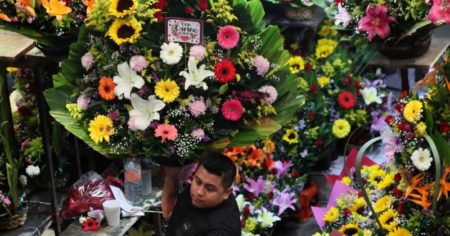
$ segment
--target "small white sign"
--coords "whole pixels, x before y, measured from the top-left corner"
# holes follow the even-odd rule
[[[168,42],[189,43],[192,44],[201,44],[203,41],[203,21],[199,20],[189,19],[184,18],[166,17],[165,20],[165,41]]]

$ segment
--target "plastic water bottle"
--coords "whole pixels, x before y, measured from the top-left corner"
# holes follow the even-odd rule
[[[144,158],[142,161],[142,172],[143,192],[143,196],[146,197],[152,194],[152,169],[155,165],[155,163],[149,158]]]
[[[137,158],[128,158],[124,160],[124,179],[125,177],[124,186],[125,195],[130,204],[134,206],[139,206],[142,204],[143,196],[143,188],[141,170],[141,159]]]

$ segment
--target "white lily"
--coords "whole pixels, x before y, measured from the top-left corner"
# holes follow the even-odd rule
[[[375,87],[371,87],[369,88],[365,88],[361,90],[361,93],[366,104],[366,105],[370,105],[370,104],[375,102],[376,103],[381,104],[382,102],[381,98],[377,95],[377,90]]]
[[[143,78],[138,75],[137,74],[134,70],[132,70],[128,63],[129,62],[123,62],[117,66],[117,70],[119,75],[114,76],[113,81],[116,85],[114,91],[120,100],[124,97],[128,99],[130,99],[131,90],[134,88],[141,89],[144,84],[145,83]]]
[[[275,215],[271,212],[267,210],[264,208],[262,208],[262,209],[258,211],[257,221],[261,223],[261,227],[266,228],[268,228],[273,227],[273,223],[277,221],[281,220],[281,218]]]
[[[239,211],[242,212],[243,210],[243,209],[247,203],[245,200],[244,196],[241,194],[240,194],[236,197],[235,198],[235,199],[237,203]]]
[[[147,100],[143,99],[137,94],[133,93],[131,96],[131,102],[133,109],[129,113],[130,117],[134,122],[134,127],[139,130],[145,130],[150,124],[153,120],[159,120],[160,118],[158,111],[162,110],[165,106],[165,103],[163,101],[159,100],[153,95],[149,96]]]
[[[198,88],[202,87],[204,91],[205,90],[209,89],[207,85],[204,81],[205,78],[212,76],[214,76],[214,72],[213,72],[209,70],[205,70],[205,65],[201,65],[198,69],[196,63],[196,59],[193,57],[189,57],[188,66],[188,72],[184,71],[180,71],[180,76],[182,76],[186,79],[184,88],[186,90],[191,86]]]

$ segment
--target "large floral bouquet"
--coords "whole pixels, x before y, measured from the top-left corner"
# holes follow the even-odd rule
[[[178,2],[174,1],[98,0],[86,22],[87,28],[81,32],[77,43],[73,45],[71,55],[62,65],[63,71],[53,78],[57,87],[46,92],[46,98],[50,105],[53,117],[94,149],[108,156],[175,156],[179,162],[193,156],[207,146],[222,148],[228,145],[249,145],[262,136],[266,136],[274,132],[291,117],[300,104],[300,99],[297,95],[294,79],[290,77],[286,66],[289,54],[282,49],[282,41],[278,28],[263,26],[263,10],[259,1],[226,1],[208,2],[203,0]]]
[[[224,154],[235,161],[239,167],[239,182],[235,191],[236,197],[241,215],[241,222],[243,235],[271,235],[276,222],[281,220],[281,218],[289,214],[289,209],[294,210],[298,210],[298,196],[304,185],[306,175],[300,175],[298,171],[294,168],[292,162],[279,160],[274,159],[275,143],[269,140],[264,142],[259,142],[251,146],[226,148]]]
[[[40,43],[50,46],[61,43],[61,40],[69,41],[74,39],[78,28],[82,25],[87,13],[92,10],[95,0],[42,0],[38,1],[34,0],[4,0],[0,2],[0,28],[17,32],[36,40]]]
[[[278,154],[294,162],[297,168],[305,170],[314,166],[321,160],[332,154],[336,154],[332,148],[336,140],[348,138],[354,130],[367,125],[377,118],[380,112],[376,112],[381,108],[382,100],[385,95],[382,89],[384,85],[380,79],[375,80],[374,76],[363,78],[358,71],[359,65],[364,64],[370,57],[361,57],[364,52],[364,56],[370,55],[370,50],[359,48],[366,51],[352,54],[334,38],[330,34],[326,34],[327,30],[321,29],[323,35],[329,35],[318,40],[311,55],[305,58],[299,56],[291,57],[289,63],[291,73],[298,75],[298,86],[301,92],[305,94],[305,105],[297,112],[296,119],[290,126],[286,126],[276,135]],[[374,112],[374,118],[372,118],[371,112]]]

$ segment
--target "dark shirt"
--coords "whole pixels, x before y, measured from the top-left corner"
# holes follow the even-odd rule
[[[240,223],[240,216],[237,204],[234,197],[232,196],[214,208],[204,209],[197,208],[192,205],[190,193],[190,186],[182,192],[179,197],[173,210],[172,215],[169,222],[166,236],[241,236]]]

